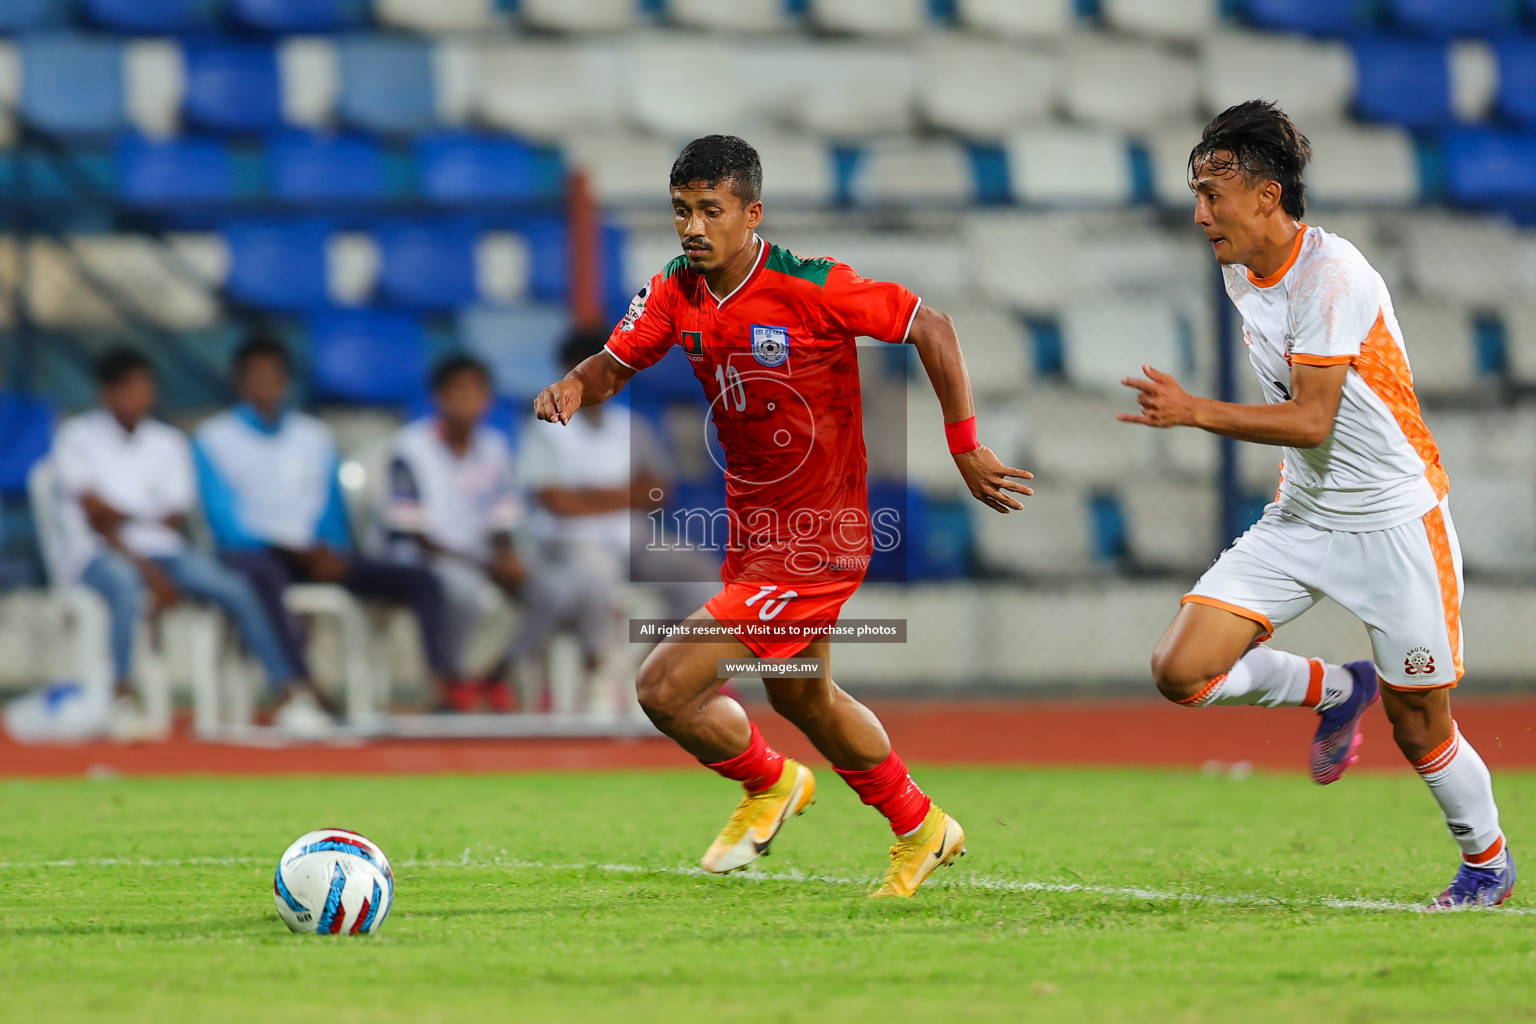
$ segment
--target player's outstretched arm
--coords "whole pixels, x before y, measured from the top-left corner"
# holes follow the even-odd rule
[[[1004,513],[1024,507],[1009,492],[1032,496],[1032,488],[1014,481],[1032,479],[1032,473],[1003,465],[994,453],[977,441],[973,398],[968,375],[952,319],[948,315],[924,305],[919,308],[908,333],[908,342],[915,346],[942,408],[947,439],[959,470],[973,496],[998,512]]]
[[[534,401],[534,414],[541,420],[566,424],[577,409],[606,401],[623,388],[636,371],[620,362],[605,350],[589,357],[569,372],[566,377],[541,391]]]
[[[1120,421],[1156,427],[1192,426],[1243,441],[1299,448],[1314,448],[1323,444],[1331,434],[1349,367],[1347,363],[1323,366],[1294,365],[1292,369],[1292,396],[1288,401],[1263,405],[1243,405],[1190,396],[1173,377],[1145,364],[1141,367],[1147,378],[1125,377],[1121,383],[1137,392],[1140,414],[1117,414]]]

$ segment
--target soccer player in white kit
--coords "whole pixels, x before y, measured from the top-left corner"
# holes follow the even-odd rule
[[[1312,775],[1320,784],[1334,783],[1357,758],[1360,718],[1379,695],[1401,751],[1426,781],[1462,854],[1461,868],[1434,907],[1495,906],[1508,899],[1516,870],[1500,827],[1488,769],[1451,717],[1449,693],[1462,676],[1461,557],[1448,505],[1448,479],[1416,398],[1404,339],[1383,279],[1347,240],[1300,222],[1304,212],[1303,172],[1311,146],[1281,110],[1266,101],[1250,101],[1225,110],[1206,127],[1189,160],[1197,213],[1243,323],[1243,335],[1267,404],[1242,405],[1192,397],[1171,377],[1149,366],[1123,383],[1136,390],[1141,413],[1117,418],[1154,427],[1193,426],[1234,439],[1283,447],[1281,487],[1259,521],[1228,548],[1192,589],[1153,653],[1152,668],[1158,690],[1180,705],[1253,704],[1315,708],[1320,719],[1312,750]],[[1264,646],[1274,628],[1296,618],[1327,595],[1366,624],[1375,658],[1339,666]]]

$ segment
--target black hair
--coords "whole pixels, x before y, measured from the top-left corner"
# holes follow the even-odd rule
[[[762,188],[762,169],[758,152],[749,144],[737,136],[709,135],[692,141],[685,146],[671,168],[669,187],[676,189],[697,181],[710,188],[725,185],[747,205],[760,200]]]
[[[591,328],[576,327],[569,331],[560,345],[559,356],[562,366],[571,370],[587,358],[603,350],[608,338],[607,332]]]
[[[125,347],[113,347],[99,356],[94,363],[94,375],[98,384],[103,387],[113,386],[121,382],[132,373],[141,372],[153,373],[153,367],[148,358],[140,351]]]
[[[470,374],[475,376],[488,387],[492,387],[493,379],[489,367],[481,360],[471,355],[463,353],[455,353],[444,358],[433,368],[429,381],[431,390],[435,393],[442,390],[455,378],[461,375]]]
[[[1231,171],[1239,172],[1250,187],[1271,179],[1281,185],[1281,207],[1287,215],[1299,220],[1305,213],[1305,188],[1303,172],[1312,155],[1310,143],[1283,111],[1270,100],[1250,100],[1228,108],[1214,118],[1206,127],[1190,155],[1188,166],[1192,178],[1201,167],[1219,174]]]
[[[291,376],[293,367],[291,354],[283,344],[275,338],[267,334],[258,332],[251,335],[242,343],[233,356],[232,367],[234,373],[237,377],[244,371],[248,363],[257,358],[271,358],[280,363],[285,372]]]

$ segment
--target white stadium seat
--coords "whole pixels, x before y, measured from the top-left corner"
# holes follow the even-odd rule
[[[856,46],[826,46],[814,48],[816,73],[798,82],[791,117],[800,128],[827,138],[858,139],[905,132],[912,126],[914,79],[913,58],[903,50]]]
[[[482,54],[495,52],[472,37],[453,36],[438,39],[431,52],[432,82],[436,120],[443,125],[462,126],[479,118],[482,89]]]
[[[1179,40],[1200,38],[1218,25],[1220,13],[1218,0],[1101,0],[1102,15],[1107,25],[1116,30],[1150,36]]]
[[[1074,384],[1119,396],[1133,397],[1119,381],[1129,375],[1141,376],[1140,367],[1144,362],[1184,380],[1188,378],[1184,330],[1174,310],[1158,302],[1138,302],[1105,298],[1067,309],[1061,322],[1067,378]]]
[[[589,183],[597,200],[603,204],[646,206],[654,208],[666,208],[670,170],[677,156],[677,146],[653,138],[623,133],[600,133],[567,139],[564,148],[568,161],[586,171]]]
[[[117,308],[109,303],[91,280],[104,282],[159,326],[183,330],[217,324],[220,314],[216,290],[228,272],[228,255],[220,239],[202,235],[182,235],[170,237],[174,252],[193,270],[198,281],[174,270],[156,251],[158,241],[141,235],[73,235],[61,242],[50,239],[36,239],[29,250],[30,278],[28,296],[31,314],[44,326],[124,328],[124,322]]]
[[[567,32],[622,32],[634,26],[638,18],[638,6],[635,0],[519,0],[518,11],[521,20],[532,27]]]
[[[491,304],[511,304],[527,298],[533,255],[525,237],[517,233],[505,231],[488,231],[481,235],[475,245],[475,271],[477,292],[484,301]]]
[[[979,34],[994,34],[1013,37],[1057,36],[1069,31],[1077,25],[1076,0],[972,0],[958,0],[956,6],[959,19],[965,27]]]
[[[1536,301],[1519,297],[1513,297],[1502,307],[1501,316],[1505,331],[1506,356],[1511,377],[1521,384],[1536,384]]]
[[[921,50],[918,80],[918,104],[925,118],[935,126],[972,137],[999,138],[1028,124],[1049,119],[1056,95],[1057,67],[1051,56],[1007,42],[937,35]]]
[[[1209,36],[1200,48],[1202,94],[1207,107],[1214,113],[1248,99],[1261,98],[1277,101],[1295,121],[1316,130],[1317,122],[1342,119],[1353,96],[1355,85],[1354,63],[1349,51],[1343,44],[1276,35],[1225,32]]]
[[[1536,572],[1536,485],[1530,478],[1505,475],[1494,476],[1460,473],[1452,478],[1451,509],[1466,569],[1472,573],[1484,572],[1497,575]]]
[[[908,386],[906,406],[906,472],[908,481],[930,495],[946,497],[967,497],[968,493],[947,447],[942,428],[942,413],[932,390],[924,380]],[[994,444],[993,438],[983,443]]]
[[[1459,40],[1452,46],[1450,58],[1450,76],[1452,109],[1459,121],[1470,122],[1482,121],[1488,117],[1499,87],[1499,70],[1496,57],[1488,43],[1478,40]]]
[[[1058,481],[1052,487],[1038,486],[1035,496],[1022,499],[1025,510],[1002,515],[976,502],[972,511],[978,560],[988,569],[1037,576],[1079,575],[1094,570],[1091,524],[1086,492]]]
[[[1170,53],[1155,44],[1130,41],[1085,39],[1067,49],[1062,59],[1062,97],[1065,110],[1077,119],[1132,130],[1146,130],[1158,125],[1193,117],[1199,88],[1195,63]]]
[[[1536,408],[1482,409],[1475,411],[1432,410],[1426,414],[1426,421],[1439,447],[1442,463],[1451,479],[1453,495],[1462,474],[1518,477],[1536,480]]]
[[[139,39],[130,41],[125,46],[123,67],[125,112],[130,123],[147,136],[161,138],[173,135],[180,129],[180,113],[186,90],[186,71],[183,52],[179,43],[168,39]]]
[[[870,205],[922,205],[935,204],[956,207],[973,201],[975,189],[968,155],[960,145],[942,140],[922,141],[893,140],[874,144],[865,149],[852,184],[852,194],[856,201]]]
[[[788,206],[828,205],[835,198],[836,186],[832,155],[828,147],[816,140],[786,134],[753,132],[746,137],[758,152],[763,169],[763,198],[769,208],[782,203]]]
[[[1009,213],[985,211],[967,215],[962,228],[962,241],[977,283],[988,297],[1013,308],[1038,313],[1055,313],[1069,303],[1076,293],[1102,288],[1099,277],[1083,275],[1084,261],[1079,257],[1085,243],[1119,237],[1130,229],[1135,219],[1118,210],[1075,213]]]
[[[326,127],[331,123],[340,90],[340,58],[334,42],[327,38],[315,36],[291,36],[282,40],[278,46],[281,98],[284,120],[289,124],[316,129]]]
[[[807,14],[812,24],[823,30],[875,36],[905,35],[913,33],[923,28],[926,18],[926,0],[810,0]]]
[[[1133,197],[1133,181],[1125,139],[1116,132],[1105,129],[1052,127],[1027,130],[1011,136],[1006,143],[1012,189],[1015,199],[1026,204],[1055,206],[1123,205]]]
[[[1160,480],[1131,482],[1118,491],[1125,516],[1130,557],[1138,566],[1197,574],[1210,564],[1222,546],[1219,534],[1219,496],[1213,480],[1198,486]]]
[[[717,0],[667,0],[666,11],[672,21],[684,26],[714,30],[744,32],[772,32],[787,27],[784,3],[780,0],[732,0],[728,3],[722,3]]]
[[[1407,275],[1413,287],[1423,296],[1441,296],[1466,303],[1496,305],[1514,296],[1529,294],[1536,281],[1530,272],[1536,269],[1536,262],[1527,267],[1522,241],[1512,227],[1502,220],[1461,215],[1420,214],[1403,217],[1398,223]]]
[[[496,0],[373,0],[373,16],[383,25],[424,33],[467,32],[506,25],[507,17],[500,9]]]
[[[973,388],[977,394],[1001,397],[1015,397],[1030,386],[1033,376],[1031,351],[1025,326],[1017,316],[1003,309],[969,303],[942,310],[953,317]]]
[[[716,40],[701,46],[697,40],[674,34],[640,37],[620,50],[621,96],[631,119],[643,130],[665,138],[683,140],[718,132],[748,134],[743,123],[747,109],[746,93],[753,85],[740,74],[735,45]],[[686,103],[678,101],[681,96],[689,97]],[[706,81],[708,88],[698,87]]]
[[[327,292],[331,301],[340,306],[364,306],[371,297],[381,266],[381,253],[376,240],[369,233],[348,231],[334,233],[327,242],[326,262],[327,272]]]
[[[1188,167],[1189,154],[1200,138],[1203,125],[1192,121],[1181,124],[1168,124],[1142,137],[1151,163],[1154,197],[1160,205],[1193,212],[1195,198],[1190,188],[1191,179]]]
[[[1421,396],[1426,394],[1466,392],[1484,382],[1478,371],[1473,340],[1473,318],[1465,307],[1446,301],[1425,302],[1413,299],[1394,303],[1395,312],[1406,344],[1415,390]]]
[[[0,106],[14,108],[20,105],[22,87],[21,86],[22,74],[21,59],[14,42],[8,39],[0,39]]]
[[[1402,205],[1412,203],[1419,197],[1418,162],[1411,137],[1400,129],[1389,127],[1356,127],[1320,130],[1309,135],[1313,150],[1313,158],[1306,171],[1307,198],[1320,204]]]
[[[1156,474],[1157,451],[1154,442],[1156,430],[1116,421],[1115,414],[1135,410],[1134,398],[1093,392],[1079,392],[1056,388],[1037,388],[1021,405],[1028,422],[1029,443],[1026,467],[1046,479],[1110,487],[1119,486],[1129,479]]]
[[[619,63],[612,47],[553,44],[514,44],[487,48],[476,56],[475,112],[488,125],[546,141],[574,133],[597,132],[613,128],[619,120]]]

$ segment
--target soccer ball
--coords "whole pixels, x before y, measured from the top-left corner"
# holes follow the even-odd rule
[[[324,934],[368,934],[379,930],[393,905],[394,886],[392,871],[381,848],[357,832],[333,828],[310,832],[298,838],[282,855],[274,875],[273,890],[277,910],[284,923],[294,932]]]

